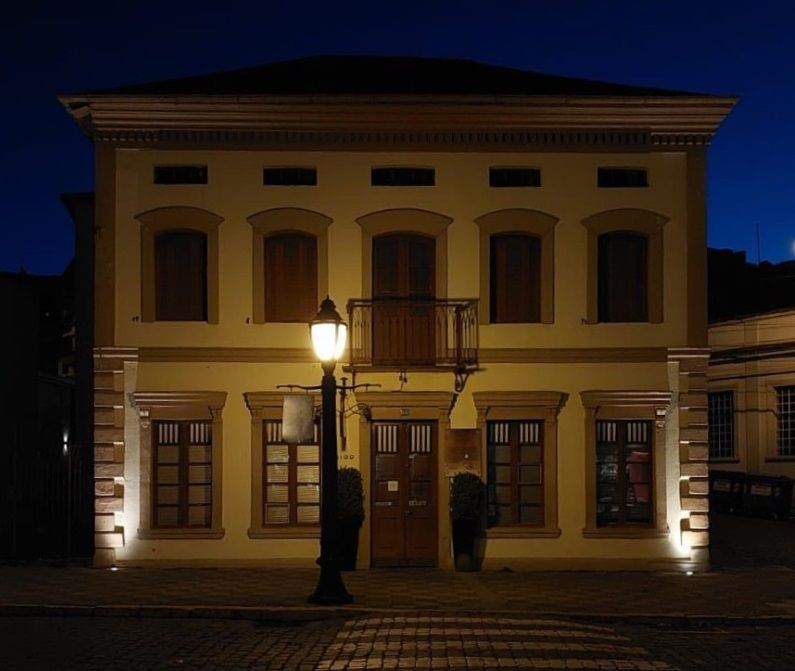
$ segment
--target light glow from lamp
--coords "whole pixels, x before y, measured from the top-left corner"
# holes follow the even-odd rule
[[[347,336],[347,326],[336,311],[333,301],[327,297],[321,304],[321,308],[317,315],[310,324],[310,331],[313,348],[318,359],[323,362],[337,361],[341,357],[345,347]]]

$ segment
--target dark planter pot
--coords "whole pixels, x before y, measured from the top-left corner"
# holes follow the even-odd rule
[[[462,519],[460,520],[453,520],[452,524],[453,538],[453,549],[456,569],[460,571],[472,571],[477,570],[476,562],[474,557],[475,553],[475,541],[477,533],[477,520]]]
[[[339,534],[340,550],[340,569],[348,571],[352,571],[356,569],[356,563],[358,551],[358,547],[359,531],[361,524],[358,520],[340,520]]]

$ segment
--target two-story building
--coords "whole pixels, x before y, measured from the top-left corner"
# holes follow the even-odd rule
[[[96,152],[95,447],[97,565],[162,562],[214,564],[250,561],[310,564],[318,554],[319,446],[285,444],[281,431],[283,384],[317,385],[322,374],[310,348],[307,324],[327,294],[348,314],[350,345],[338,371],[351,381],[381,385],[347,396],[339,448],[340,465],[358,467],[364,476],[366,517],[360,541],[359,566],[418,565],[451,567],[448,477],[462,467],[480,474],[488,486],[484,567],[548,567],[705,566],[708,560],[706,368],[707,364],[705,160],[707,145],[736,99],[565,78],[456,60],[366,57],[315,57],[218,74],[61,97],[64,106],[93,140]]]

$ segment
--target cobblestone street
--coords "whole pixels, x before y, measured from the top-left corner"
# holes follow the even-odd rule
[[[795,650],[791,644],[795,626],[787,625],[684,628],[657,625],[613,624],[547,618],[404,614],[282,625],[235,620],[68,617],[0,617],[0,667],[3,671],[64,669],[121,671],[151,669],[243,669],[317,671],[384,669],[565,669],[719,671],[778,670],[795,669]]]

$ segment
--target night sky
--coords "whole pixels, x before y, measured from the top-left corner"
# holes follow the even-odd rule
[[[757,260],[756,225],[761,229],[761,257],[775,262],[795,257],[795,188],[795,7],[784,1],[729,2],[662,0],[519,1],[329,2],[169,2],[32,2],[5,7],[0,28],[0,71],[2,75],[2,131],[0,173],[4,205],[0,249],[0,269],[58,274],[72,257],[72,225],[59,199],[59,193],[92,190],[92,147],[55,98],[59,94],[197,74],[319,54],[369,54],[469,58],[493,64],[608,81],[741,96],[742,100],[718,133],[710,151],[709,196],[709,245],[748,250],[750,260]]]

